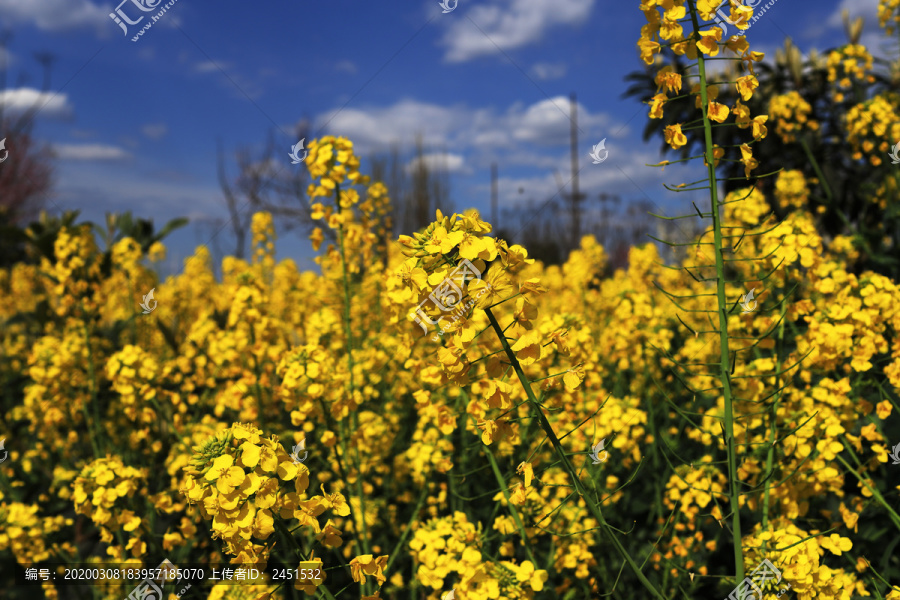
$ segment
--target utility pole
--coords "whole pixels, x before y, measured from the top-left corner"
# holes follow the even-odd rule
[[[578,204],[585,196],[579,192],[578,158],[577,113],[577,104],[575,91],[570,94],[570,121],[571,159],[572,183],[572,193],[570,194],[573,235],[572,250],[579,248],[581,235],[580,230],[580,208]]]
[[[498,186],[498,173],[497,164],[495,161],[491,166],[491,222],[495,237],[499,226],[497,221],[498,199],[497,184]]]

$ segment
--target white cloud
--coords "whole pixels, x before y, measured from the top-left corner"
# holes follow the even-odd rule
[[[219,72],[228,68],[229,64],[223,61],[222,62],[218,62],[211,60],[207,60],[195,64],[193,68],[195,72],[200,73],[215,72]]]
[[[551,170],[560,166],[560,158],[557,156],[549,156],[545,153],[541,154],[528,147],[527,149],[508,152],[503,154],[503,162],[505,166],[512,167],[520,166],[531,167],[546,170]]]
[[[135,163],[112,169],[100,162],[60,162],[58,170],[59,182],[55,201],[62,210],[82,209],[82,219],[103,222],[103,213],[131,210],[137,217],[144,213],[156,223],[164,223],[175,217],[189,217],[192,221],[215,216],[227,217],[221,191],[216,181],[201,181],[183,172],[180,177],[166,171],[136,171],[131,168]],[[193,252],[193,245],[186,251]]]
[[[384,151],[393,144],[412,145],[417,134],[421,134],[425,146],[447,148],[457,153],[472,149],[487,154],[502,149],[507,153],[526,150],[534,146],[551,146],[568,145],[570,128],[569,115],[569,99],[563,95],[527,106],[517,102],[501,113],[494,109],[439,105],[410,100],[404,100],[390,106],[364,109],[348,109],[320,115],[315,120],[317,128],[327,123],[328,133],[347,137],[352,140],[358,153],[363,154],[374,151]],[[613,124],[605,113],[594,113],[578,103],[578,124],[580,135],[600,138],[626,135],[629,131]]]
[[[464,165],[464,160],[462,156],[458,154],[448,153],[426,153],[421,157],[417,157],[410,161],[406,168],[407,173],[412,173],[418,168],[420,163],[424,164],[428,169],[434,171],[439,169],[449,172],[457,172],[462,170]]]
[[[108,15],[114,7],[95,4],[87,0],[0,0],[0,12],[6,20],[13,22],[28,23],[32,24],[43,30],[52,31],[57,31],[87,27],[93,27],[99,30],[106,28],[112,30],[117,28]]]
[[[65,119],[71,117],[73,112],[72,106],[68,102],[67,94],[50,92],[42,92],[36,89],[24,87],[0,92],[0,105],[6,113],[20,116],[31,110],[37,110],[36,117],[44,117]]]
[[[561,95],[534,104],[521,114],[511,116],[513,138],[516,140],[542,144],[563,144],[568,143],[570,134],[570,99]],[[609,119],[604,115],[590,113],[583,105],[577,103],[577,125],[582,131],[589,130],[596,130],[601,127],[608,125]]]
[[[593,164],[586,152],[579,157],[579,189],[588,194],[584,210],[597,205],[597,193],[601,190],[606,193],[615,194],[625,199],[641,198],[650,203],[654,212],[667,215],[682,214],[670,208],[671,196],[662,186],[663,182],[670,184],[698,178],[701,174],[696,165],[672,165],[666,169],[652,168],[645,165],[659,162],[661,156],[644,145],[622,145],[618,142],[607,140],[608,159],[597,165]],[[560,153],[552,158],[556,163],[549,173],[519,177],[501,177],[498,186],[501,208],[523,207],[528,200],[534,201],[536,209],[554,196],[558,202],[571,191],[571,168],[568,153]]]
[[[152,61],[156,59],[157,54],[155,46],[151,45],[144,45],[138,49],[137,54],[138,57],[145,61]]]
[[[475,132],[474,137],[471,138],[472,145],[479,147],[500,147],[509,145],[509,137],[508,132],[494,129],[496,130],[484,130]]]
[[[817,21],[812,21],[805,32],[807,38],[820,40],[826,48],[840,45],[846,42],[842,12],[846,10],[852,23],[857,17],[862,17],[864,21],[864,28],[860,41],[874,57],[890,60],[894,59],[896,54],[895,46],[896,40],[885,36],[883,30],[879,25],[877,13],[878,9],[878,0],[841,0],[831,13],[824,19]]]
[[[832,42],[828,46],[835,46],[843,43],[846,38],[844,31],[842,11],[847,10],[851,24],[858,17],[862,17],[864,21],[864,26],[860,41],[874,57],[893,61],[896,57],[896,39],[889,38],[884,35],[884,30],[880,27],[878,19],[878,0],[842,0],[826,21],[830,28],[840,30],[841,43]]]
[[[90,139],[96,137],[96,132],[92,130],[72,129],[70,132],[70,136],[80,139]]]
[[[740,63],[739,55],[729,50],[721,52],[719,58],[729,60],[706,60],[705,65],[707,76],[715,80],[722,81],[729,68],[736,70],[726,79],[731,80],[743,74],[739,71]],[[763,43],[756,41],[751,41],[751,47],[753,51],[762,52],[764,55],[764,61],[768,63],[774,63],[776,49],[784,49],[784,44],[775,44]],[[699,80],[699,69],[695,66],[690,69],[691,79],[694,83]]]
[[[164,123],[159,123],[157,124],[146,124],[141,129],[142,133],[149,138],[154,140],[158,140],[165,136],[168,132],[168,126]]]
[[[409,100],[403,100],[391,106],[364,110],[360,109],[345,109],[337,112],[320,115],[316,122],[326,124],[329,132],[349,138],[364,151],[376,148],[384,149],[393,143],[410,143],[420,132],[426,145],[449,144],[452,132],[456,130],[461,119],[466,118],[467,111],[461,109]]]
[[[355,75],[358,70],[356,65],[352,61],[348,60],[342,60],[334,65],[334,70],[338,72],[345,72],[351,75]]]
[[[498,161],[501,171],[501,203],[508,207],[529,198],[543,201],[555,194],[561,184],[568,184],[570,171],[570,144],[569,97],[560,96],[531,104],[515,103],[503,109],[447,106],[407,100],[385,107],[370,107],[340,111],[327,126],[327,133],[353,139],[356,152],[362,156],[387,150],[391,144],[398,144],[406,156],[419,132],[429,152],[425,159],[431,167],[443,158],[445,167],[451,172],[472,174],[476,165],[485,166]],[[578,109],[580,178],[582,190],[604,190],[633,198],[641,195],[629,178],[651,191],[661,193],[661,181],[672,181],[672,170],[649,169],[643,164],[659,162],[660,157],[641,144],[628,143],[629,129],[606,114],[592,111],[580,103]],[[592,145],[607,137],[606,147],[610,158],[600,165],[592,165],[588,155]],[[327,112],[313,120],[317,128],[331,117]],[[466,193],[477,197],[483,190],[476,184]],[[519,186],[528,191],[524,197],[517,193]],[[560,174],[562,181],[558,183],[553,171]],[[406,169],[415,168],[414,157]]]
[[[886,37],[883,33],[883,30],[866,32],[861,35],[860,44],[866,47],[869,52],[873,57],[883,59],[890,62],[896,61],[896,48],[897,40]]]
[[[510,0],[504,7],[496,3],[487,6],[477,5],[469,9],[465,19],[448,20],[449,25],[440,43],[447,48],[445,59],[449,62],[464,62],[480,56],[489,55],[525,46],[540,41],[551,27],[563,25],[574,26],[586,21],[594,4],[594,0]]]
[[[265,89],[263,85],[246,77],[230,62],[223,60],[206,60],[192,63],[190,58],[185,54],[181,54],[177,61],[182,64],[190,64],[190,68],[194,73],[209,74],[220,84],[236,97],[256,99],[264,93]],[[266,77],[265,73],[271,74],[271,70],[257,70],[253,73],[256,78]]]
[[[131,154],[123,149],[116,146],[97,144],[57,144],[52,146],[55,157],[65,160],[92,161],[111,160],[109,161],[125,160],[131,158]]]
[[[541,62],[534,64],[531,70],[532,75],[538,79],[543,80],[547,80],[558,79],[566,75],[567,69],[566,65],[562,62],[558,63]]]
[[[839,28],[843,28],[842,11],[847,10],[850,16],[851,22],[857,17],[862,16],[868,26],[877,25],[878,0],[841,0],[841,2],[829,17],[827,22],[830,27]]]

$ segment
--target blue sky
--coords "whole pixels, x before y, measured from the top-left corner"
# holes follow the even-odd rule
[[[437,0],[406,2],[365,2],[346,0],[249,3],[179,0],[134,43],[131,39],[150,18],[130,27],[127,37],[109,16],[120,0],[0,0],[0,30],[9,30],[7,88],[0,98],[9,111],[39,102],[44,106],[36,118],[36,138],[55,149],[56,186],[48,208],[51,212],[80,208],[83,218],[102,223],[104,212],[129,210],[160,225],[177,216],[191,217],[192,224],[169,237],[169,271],[213,235],[210,227],[198,224],[227,216],[216,175],[216,141],[220,138],[230,157],[240,146],[259,151],[272,131],[285,169],[300,169],[287,157],[298,121],[310,118],[313,133],[349,136],[363,158],[397,143],[410,149],[418,132],[433,151],[442,153],[450,171],[451,199],[458,210],[471,206],[488,213],[490,163],[498,162],[500,207],[515,208],[525,196],[543,202],[558,190],[554,169],[569,180],[568,94],[578,93],[582,190],[595,196],[601,192],[619,194],[625,200],[647,199],[660,211],[675,212],[674,200],[661,184],[682,182],[689,174],[672,167],[663,172],[643,165],[659,161],[658,142],[641,142],[647,107],[623,98],[626,74],[642,66],[635,45],[644,21],[636,0],[460,0],[453,11],[443,14]],[[804,53],[844,43],[841,8],[866,18],[863,40],[876,55],[883,42],[876,18],[877,0],[779,0],[747,34],[752,47],[771,57],[789,35]],[[279,257],[293,257],[302,268],[311,268],[309,242],[292,232],[279,239]],[[41,69],[32,56],[36,51],[55,54],[51,92],[40,96]],[[588,153],[604,137],[609,159],[593,166]],[[226,229],[217,240],[223,251],[234,247]],[[133,19],[142,14],[129,0],[121,9]],[[31,81],[18,82],[21,73],[31,74]]]

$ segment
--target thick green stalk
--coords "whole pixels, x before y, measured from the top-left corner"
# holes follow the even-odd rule
[[[454,465],[462,463],[464,451],[463,433],[465,430],[465,415],[461,417],[457,417],[457,426],[454,432],[456,438],[453,453]],[[451,473],[448,479],[450,498],[451,511],[454,513],[460,509],[459,502],[459,493],[455,475]],[[460,415],[462,410],[461,406],[462,402],[463,394],[457,396],[454,410],[456,415]],[[465,473],[464,468],[461,464],[460,470]]]
[[[384,574],[388,574],[393,563],[399,555],[400,550],[402,546],[412,530],[414,522],[418,515],[427,496],[428,487],[426,482],[423,488],[419,498],[411,516],[399,540],[390,554],[388,561],[384,569]]]
[[[341,456],[347,456],[348,451],[345,440],[346,435],[345,430],[346,422],[342,420],[336,424],[332,423],[330,412],[324,402],[320,398],[320,402],[323,416],[330,430],[338,429],[340,434],[341,443],[339,444],[340,452],[337,445],[332,448],[334,459],[337,464],[338,472],[342,481],[348,481],[349,479],[347,472],[344,468]],[[360,534],[359,527],[355,527],[353,533],[355,540],[361,549],[362,545]],[[354,522],[356,517],[353,515]]]
[[[890,519],[895,526],[900,530],[900,517],[887,502],[878,489],[871,486],[865,478],[864,478],[845,461],[845,459],[838,454],[836,458],[846,469],[856,477],[858,481],[864,485],[872,494],[876,501],[889,513]],[[848,443],[844,441],[845,445]]]
[[[724,421],[730,489],[730,503],[732,515],[733,546],[736,576],[736,581],[742,581],[744,577],[738,479],[736,452],[734,436],[734,410],[730,379],[730,358],[727,313],[728,306],[725,294],[725,271],[722,247],[722,229],[716,177],[711,124],[708,113],[709,100],[707,88],[708,84],[703,53],[697,50],[705,149],[705,159],[708,171],[711,211],[713,223],[715,251],[717,311],[719,326],[720,356],[718,365],[725,409]],[[695,32],[700,30],[694,3],[688,3]]]
[[[816,173],[818,179],[827,197],[829,204],[833,203],[833,194],[827,180],[818,163],[813,156],[806,140],[801,138],[801,144],[807,157],[808,158]],[[849,224],[846,220],[844,217],[845,223]],[[842,212],[841,215],[843,217]]]
[[[274,527],[282,538],[290,545],[296,556],[302,558],[303,554],[302,549],[297,541],[281,520],[277,517],[274,521]],[[336,600],[327,588],[323,582],[321,585],[317,586],[317,591],[323,592],[328,600]]]
[[[516,508],[511,502],[509,492],[507,488],[506,483],[493,454],[489,447],[485,447],[485,451],[491,465],[494,474],[497,481],[500,486],[502,493],[519,532],[524,547],[529,559],[536,569],[540,566],[535,559],[531,551],[527,535],[524,526]]]
[[[542,428],[552,445],[579,496],[583,499],[590,513],[600,524],[618,551],[628,563],[638,579],[653,596],[659,600],[667,600],[642,573],[640,568],[622,545],[604,518],[599,506],[591,499],[576,472],[559,440],[537,401],[531,386],[506,338],[503,329],[489,308],[485,312],[503,347],[528,397],[528,401]]]
[[[778,397],[771,407],[770,418],[769,447],[767,452],[765,473],[768,478],[765,485],[762,513],[762,527],[765,531],[768,521],[768,510],[770,502],[771,480],[770,476],[773,472],[774,454],[774,443],[777,436],[777,409],[778,403],[783,395],[783,391],[778,393]],[[785,316],[787,311],[786,297],[782,303],[780,323],[777,338],[776,359],[776,367],[779,372],[775,384],[776,389],[780,389],[782,380],[780,373],[782,368],[784,345]],[[784,289],[787,294],[787,272],[784,276]]]
[[[130,303],[131,308],[132,316],[130,320],[130,324],[132,343],[133,345],[137,345],[137,338],[136,325],[137,313],[133,302]],[[130,291],[132,287],[130,275],[127,270],[125,271],[126,279],[128,282],[128,288]]]
[[[347,342],[347,354],[351,394],[353,391],[353,371],[354,363],[352,354],[353,344],[351,320],[351,308],[350,304],[351,300],[346,260],[346,256],[342,223],[339,224],[337,232],[341,255],[342,267],[342,279],[344,295],[344,318],[346,330]],[[340,212],[340,187],[337,183],[335,187],[336,201],[337,204],[336,209]]]
[[[94,428],[92,420],[99,428],[100,424],[99,411],[97,407],[97,388],[95,366],[91,343],[90,332],[85,319],[83,328],[85,333],[88,358],[88,366],[90,386],[91,406],[94,416],[93,420],[88,412],[86,404],[82,402],[82,408],[91,443],[95,458],[100,458],[102,455],[98,439],[94,432]],[[83,305],[82,306],[82,312],[84,312]]]
[[[341,255],[343,289],[344,293],[344,320],[346,329],[349,390],[352,399],[355,391],[354,378],[353,342],[351,318],[351,298],[342,223],[339,223],[337,232]],[[363,554],[371,554],[368,536],[365,509],[365,500],[363,491],[361,462],[359,452],[358,445],[354,444],[354,459],[356,470],[356,492],[360,506],[360,516],[358,520]],[[351,411],[351,427],[354,432],[358,431],[358,416],[356,411]],[[335,188],[336,208],[340,212],[340,185],[336,184]],[[341,443],[346,457],[347,454],[346,431],[343,431]],[[369,591],[368,579],[361,587],[361,595]]]

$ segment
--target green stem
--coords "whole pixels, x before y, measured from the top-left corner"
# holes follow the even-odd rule
[[[392,565],[396,559],[401,548],[412,530],[413,525],[424,502],[427,497],[428,486],[424,485],[416,506],[399,540],[390,554],[389,559],[384,569],[385,574],[389,573]]]
[[[347,340],[347,352],[349,387],[351,399],[355,397],[353,347],[353,342],[351,316],[351,300],[344,239],[343,232],[343,224],[339,223],[337,231],[341,255],[342,277],[344,296],[344,317]],[[358,521],[363,554],[371,554],[368,536],[365,509],[365,500],[363,491],[361,462],[358,445],[354,443],[354,459],[356,470],[356,478],[355,487],[360,506],[360,516]],[[351,411],[351,427],[354,432],[358,432],[358,415],[357,411]],[[335,188],[336,208],[340,213],[340,186],[336,184]],[[361,586],[361,595],[368,594],[369,585],[368,580]],[[342,444],[346,456],[346,435],[342,435]]]
[[[500,326],[490,309],[484,309],[527,395],[530,406],[535,413],[541,426],[554,448],[577,493],[584,501],[590,513],[601,525],[621,556],[626,560],[638,579],[653,596],[659,600],[667,600],[642,573],[640,568],[624,548],[604,518],[599,506],[591,500],[584,486],[580,480],[564,449],[537,401],[529,381],[525,375]]]
[[[806,140],[801,138],[801,144],[807,157],[810,161],[830,204],[833,202],[833,195],[830,187],[818,163],[813,156]]]
[[[137,312],[133,302],[130,302],[132,316],[130,320],[130,326],[132,342],[133,345],[137,345],[137,337],[136,326]],[[132,288],[130,275],[126,269],[125,273],[128,284],[128,289],[131,290]]]
[[[249,358],[253,359],[254,366],[255,382],[254,384],[257,402],[257,410],[262,410],[264,405],[262,395],[262,389],[260,385],[261,377],[260,365],[259,358],[256,353],[256,344],[257,346],[254,325],[250,324],[250,330],[251,344],[254,349],[250,353]]]
[[[353,376],[354,364],[352,352],[353,348],[353,343],[351,317],[351,308],[350,304],[351,300],[347,267],[342,223],[339,223],[337,232],[341,255],[342,271],[342,278],[344,297],[344,318],[346,330],[347,342],[347,356],[349,372],[349,381],[351,394],[354,390],[354,383]],[[335,189],[337,206],[335,206],[340,213],[340,186],[336,185]]]
[[[774,454],[774,446],[777,434],[777,407],[784,392],[780,392],[771,407],[769,417],[770,421],[769,444],[766,460],[766,468],[767,480],[765,486],[762,513],[762,530],[766,529],[768,522],[768,511],[770,502],[771,476],[773,472]],[[779,374],[776,378],[775,389],[781,389],[781,371],[783,362],[785,317],[787,310],[787,301],[785,297],[782,303],[780,323],[777,337],[776,364]],[[784,272],[784,291],[787,292],[787,272]]]
[[[455,436],[455,440],[453,452],[454,465],[460,464],[463,454],[463,435],[465,431],[465,417],[460,417],[461,405],[463,394],[459,394],[456,399],[454,411],[457,416],[457,426],[454,431]],[[459,493],[456,478],[452,472],[448,478],[448,482],[450,494],[450,503],[452,512],[456,513],[459,509]],[[463,473],[465,467],[461,467]]]
[[[702,51],[697,51],[705,148],[705,157],[710,185],[711,216],[713,221],[715,252],[717,310],[719,325],[720,356],[719,361],[719,379],[722,385],[725,413],[724,422],[730,489],[730,501],[732,516],[733,548],[736,576],[737,581],[743,581],[744,575],[740,513],[737,462],[734,435],[734,410],[730,379],[730,359],[727,312],[727,303],[725,295],[725,270],[722,246],[722,227],[713,149],[712,128],[708,113],[708,84],[705,67],[705,60]],[[700,30],[695,7],[689,2],[692,22],[695,32]]]
[[[274,525],[275,528],[283,538],[293,549],[296,557],[303,558],[303,552],[301,547],[297,541],[281,520],[278,518],[274,518]],[[324,583],[315,587],[317,591],[322,591],[329,600],[336,600],[327,588]],[[296,562],[301,562],[301,559]]]
[[[900,530],[900,517],[885,500],[877,488],[871,487],[866,479],[865,479],[846,462],[843,457],[838,454],[836,457],[838,461],[842,463],[847,470],[851,473],[871,492],[873,496],[883,508],[887,510],[895,526]]]
[[[500,487],[505,500],[519,532],[524,547],[529,559],[536,569],[540,566],[535,559],[531,551],[528,538],[523,524],[517,510],[511,502],[508,488],[494,456],[489,447],[485,445],[485,452],[490,462],[494,474]]]
[[[99,415],[99,411],[97,407],[97,390],[94,357],[91,344],[90,331],[87,325],[87,318],[85,317],[83,324],[86,340],[86,344],[88,356],[88,365],[91,402],[91,409],[95,416],[92,420],[86,404],[82,402],[82,408],[95,458],[100,458],[102,455],[98,440],[94,430],[94,423],[99,427],[100,422]],[[83,305],[82,306],[82,312],[84,312]]]

